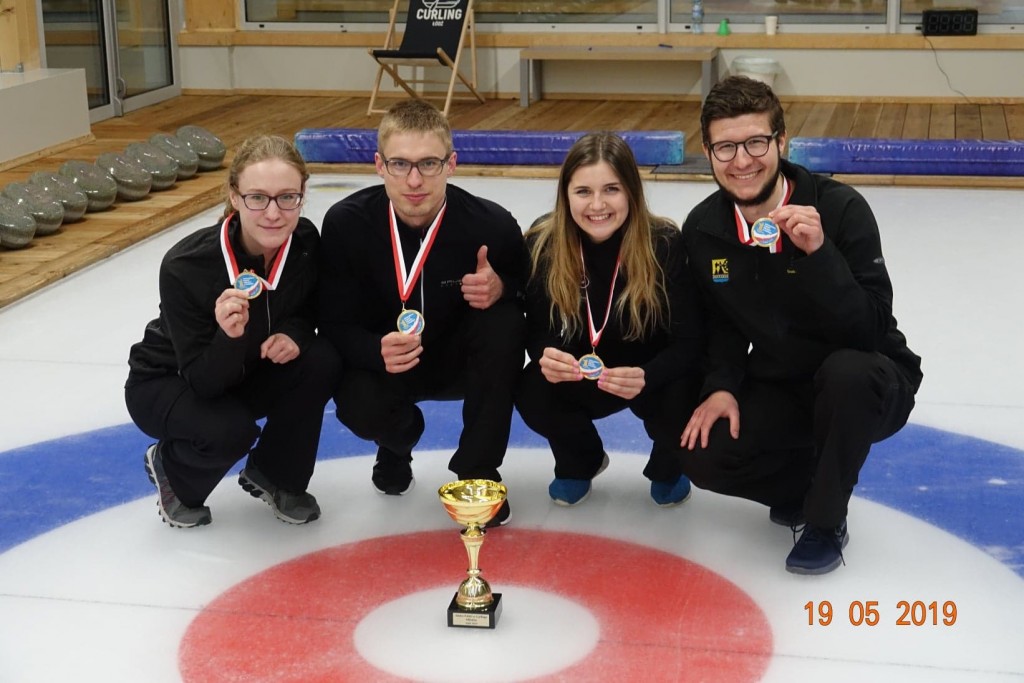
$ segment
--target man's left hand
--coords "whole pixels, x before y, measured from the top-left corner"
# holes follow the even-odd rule
[[[484,245],[478,250],[476,269],[474,273],[467,274],[462,277],[461,290],[464,298],[472,308],[487,309],[499,299],[503,292],[503,284],[501,279],[493,269],[487,259],[488,246]]]
[[[786,233],[795,246],[807,254],[812,254],[820,248],[824,242],[824,235],[819,214],[815,207],[787,204],[776,209],[769,213],[769,217],[778,225],[779,229]]]

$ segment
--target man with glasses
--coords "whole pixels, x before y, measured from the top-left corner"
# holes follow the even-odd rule
[[[501,206],[447,183],[457,164],[447,117],[424,100],[409,99],[392,106],[380,122],[375,167],[384,184],[360,190],[334,205],[325,216],[322,233],[321,331],[340,351],[346,368],[335,396],[338,419],[359,437],[376,442],[378,449],[371,482],[380,493],[400,496],[413,488],[412,452],[425,428],[419,401],[463,399],[461,437],[448,467],[461,479],[482,478],[500,481],[499,471],[509,438],[515,380],[525,361],[525,323],[521,306],[527,260],[522,232],[514,217]],[[507,501],[491,524],[505,524],[510,516]]]
[[[770,520],[801,533],[786,561],[786,570],[800,574],[824,574],[840,566],[848,539],[847,505],[871,445],[889,437],[906,423],[922,378],[920,358],[909,350],[892,314],[892,288],[883,257],[876,221],[865,199],[852,188],[782,159],[787,139],[782,105],[767,84],[744,77],[730,77],[715,86],[702,106],[701,123],[704,148],[719,189],[690,212],[682,228],[691,267],[709,312],[708,369],[699,404],[681,436],[685,474],[699,487],[756,501],[770,507]]]

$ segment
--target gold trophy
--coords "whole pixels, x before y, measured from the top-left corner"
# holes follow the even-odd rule
[[[447,622],[449,627],[495,628],[501,611],[501,593],[492,593],[489,583],[482,577],[478,564],[479,551],[486,535],[484,525],[493,518],[506,500],[507,488],[499,482],[483,479],[458,480],[444,485],[438,491],[439,497],[449,515],[454,521],[467,527],[460,533],[469,558],[468,576],[460,585],[448,608]]]

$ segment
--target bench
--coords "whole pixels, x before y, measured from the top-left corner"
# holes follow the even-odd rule
[[[531,100],[540,100],[542,96],[541,62],[554,60],[571,61],[666,61],[701,62],[702,73],[701,98],[705,99],[718,79],[718,47],[607,47],[560,46],[556,47],[531,47],[520,50],[520,107],[528,107]],[[530,89],[532,79],[532,94]]]

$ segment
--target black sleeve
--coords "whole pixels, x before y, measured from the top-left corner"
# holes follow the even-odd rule
[[[693,243],[697,236],[697,225],[702,218],[698,206],[690,214],[684,222],[681,232],[686,258],[688,275],[694,287],[703,320],[703,355],[702,369],[705,374],[700,394],[701,400],[717,391],[727,391],[736,396],[745,377],[750,341],[732,322],[712,299],[711,294],[701,290],[699,274],[693,270],[698,266],[689,256],[694,252]]]
[[[875,218],[865,199],[849,186],[829,183],[825,187],[819,207],[826,234],[825,243],[813,254],[795,259],[793,264],[799,284],[814,307],[822,336],[835,346],[877,352],[882,346],[892,321],[892,285],[883,259],[878,228]]]
[[[204,397],[217,397],[244,377],[246,344],[244,335],[236,339],[229,338],[216,322],[214,311],[216,298],[222,290],[213,283],[213,274],[201,272],[168,255],[161,265],[159,284],[162,320],[173,347],[181,375],[197,394]]]
[[[369,329],[363,322],[370,318],[364,308],[367,303],[358,281],[359,260],[365,257],[357,239],[352,236],[361,234],[366,227],[366,218],[343,199],[327,212],[323,224],[320,253],[319,322],[321,334],[330,341],[349,366],[384,371],[380,342],[382,335]]]
[[[548,347],[561,348],[562,343],[558,330],[553,328],[550,318],[550,311],[551,301],[547,293],[545,281],[547,272],[541,267],[536,274],[530,278],[526,288],[525,303],[527,327],[526,349],[531,360],[539,361],[543,354],[544,349]]]
[[[525,295],[529,259],[522,231],[514,217],[506,210],[499,207],[494,225],[493,236],[488,233],[488,238],[494,241],[488,241],[488,259],[496,273],[501,278],[503,285],[502,299],[522,302]]]
[[[645,377],[644,392],[657,390],[675,379],[688,374],[695,376],[699,372],[704,338],[704,317],[697,290],[688,268],[684,246],[679,231],[673,229],[671,233],[657,236],[656,255],[663,268],[668,305],[670,340],[669,344],[643,366]]]

